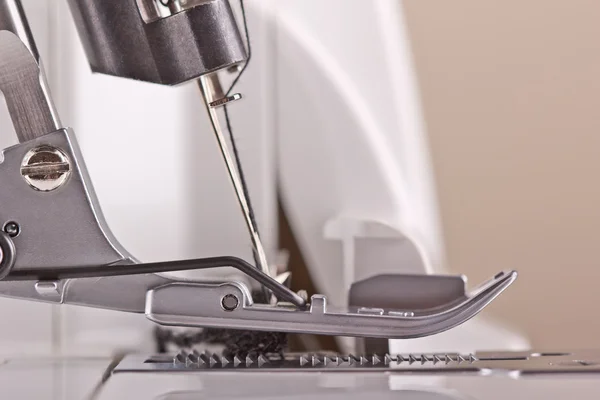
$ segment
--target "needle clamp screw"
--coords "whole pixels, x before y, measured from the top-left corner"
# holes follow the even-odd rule
[[[69,158],[60,150],[51,146],[42,146],[31,150],[24,156],[21,167],[21,174],[26,182],[35,190],[43,192],[49,192],[57,189],[66,183],[71,173],[71,168]]]

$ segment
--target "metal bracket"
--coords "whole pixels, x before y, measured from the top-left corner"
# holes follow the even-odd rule
[[[238,283],[230,283],[219,285],[212,285],[196,283],[171,283],[151,290],[147,293],[145,314],[149,319],[161,325],[176,326],[224,328],[247,330],[312,333],[314,334],[385,338],[414,338],[436,334],[454,327],[470,319],[484,308],[516,279],[517,273],[513,271],[501,273],[469,294],[455,299],[442,306],[426,309],[390,309],[359,307],[339,308],[328,305],[326,297],[322,295],[316,295],[311,298],[310,307],[306,309],[300,309],[283,304],[274,306],[259,304],[254,304],[248,290]],[[227,296],[236,298],[238,306],[227,311],[221,303]]]

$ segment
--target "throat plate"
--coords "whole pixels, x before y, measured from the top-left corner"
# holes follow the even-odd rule
[[[133,355],[125,357],[114,369],[113,373],[132,372],[186,372],[209,373],[213,371],[233,370],[237,371],[292,372],[296,371],[309,372],[337,371],[342,372],[377,372],[386,371],[396,373],[442,373],[457,372],[484,375],[511,375],[583,373],[600,373],[600,351],[555,352],[478,352],[474,354],[443,353],[423,354],[342,355],[330,353],[312,354],[258,355],[250,355],[243,357],[225,357],[216,353],[182,352],[174,356],[170,355],[145,356]]]

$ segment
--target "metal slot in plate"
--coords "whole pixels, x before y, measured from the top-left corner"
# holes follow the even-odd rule
[[[213,371],[234,370],[239,371],[292,372],[296,371],[333,372],[355,371],[367,372],[386,371],[397,373],[465,373],[489,375],[494,374],[515,374],[520,375],[558,373],[600,373],[600,350],[552,353],[527,352],[503,353],[486,352],[471,354],[445,353],[436,354],[360,355],[318,354],[256,355],[242,357],[225,357],[214,353],[182,352],[175,356],[163,355],[149,357],[136,355],[125,357],[115,369],[113,373],[136,372],[194,372],[203,373]]]

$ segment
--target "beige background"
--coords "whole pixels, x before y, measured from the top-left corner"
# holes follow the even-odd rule
[[[498,269],[515,268],[521,273],[517,284],[491,307],[490,314],[527,333],[537,347],[599,347],[600,341],[600,180],[600,0],[484,0],[404,0],[419,77],[438,184],[449,261],[452,271],[469,274],[472,284],[493,275]]]

